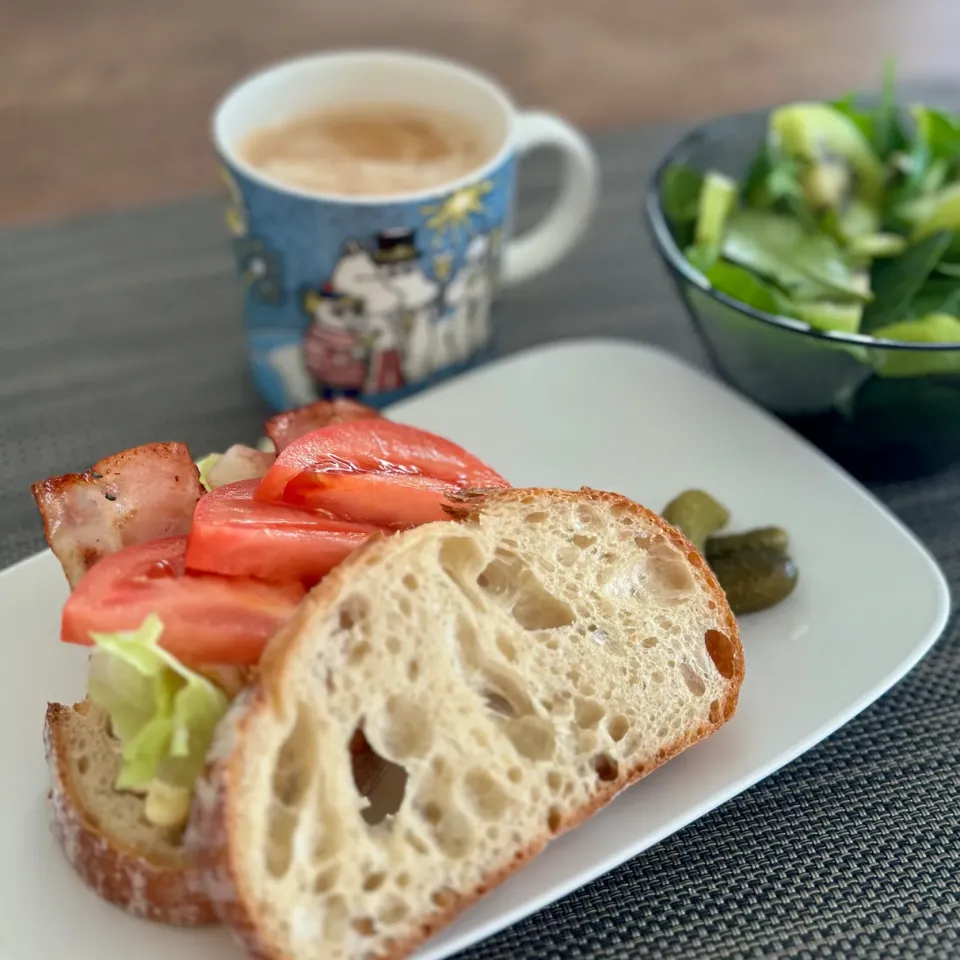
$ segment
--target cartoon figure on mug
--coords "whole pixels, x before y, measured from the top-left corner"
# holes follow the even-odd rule
[[[354,240],[348,240],[327,284],[333,292],[361,304],[362,320],[356,327],[364,364],[363,375],[356,389],[371,393],[379,393],[398,389],[404,385],[401,357],[400,315],[402,308],[401,296],[387,283],[390,275],[368,250]]]
[[[454,338],[462,353],[462,359],[486,345],[490,337],[490,312],[493,295],[494,277],[492,265],[491,237],[485,234],[478,234],[472,238],[466,250],[464,262],[445,290],[445,302],[452,312],[452,326]]]
[[[308,289],[303,292],[302,299],[303,309],[313,320],[304,338],[304,356],[307,369],[314,380],[324,388],[337,393],[358,394],[366,385],[368,366],[368,348],[365,342],[366,322],[364,301],[334,288],[329,282],[316,290]]]
[[[433,348],[440,296],[440,285],[427,275],[421,263],[421,253],[416,247],[413,229],[397,228],[378,232],[373,258],[383,283],[399,298],[400,324],[404,334],[403,351],[403,375],[406,382],[413,383],[425,379],[433,370]]]

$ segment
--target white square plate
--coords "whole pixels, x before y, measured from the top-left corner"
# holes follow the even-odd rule
[[[738,713],[726,728],[641,781],[580,829],[557,840],[543,854],[425,947],[419,960],[439,960],[505,927],[646,849],[792,760],[858,713],[908,671],[936,640],[946,622],[950,600],[944,578],[923,546],[867,492],[785,427],[713,380],[659,351],[625,342],[583,341],[541,348],[474,372],[395,407],[391,416],[458,440],[517,484],[617,490],[657,510],[682,488],[705,487],[731,508],[735,527],[776,523],[790,531],[801,580],[792,598],[770,611],[743,619],[747,671]],[[0,800],[0,953],[8,960],[135,958],[139,960],[237,960],[240,954],[222,931],[179,931],[136,921],[100,901],[75,878],[48,833],[45,810],[46,774],[40,732],[45,702],[83,697],[85,654],[57,641],[59,612],[67,591],[58,564],[47,551],[0,574],[0,598],[7,662],[0,680],[0,752],[7,772]]]

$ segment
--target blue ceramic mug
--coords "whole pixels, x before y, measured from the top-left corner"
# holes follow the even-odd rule
[[[243,291],[246,334],[254,380],[269,406],[279,411],[323,397],[350,396],[381,406],[461,371],[481,360],[491,347],[491,305],[496,289],[535,276],[564,257],[584,230],[597,200],[596,158],[582,135],[552,114],[517,111],[507,94],[489,79],[461,65],[429,56],[389,51],[358,51],[315,55],[276,65],[241,82],[218,104],[213,121],[213,135],[229,196],[226,217]],[[415,193],[367,197],[327,195],[290,186],[248,164],[239,148],[254,132],[329,108],[390,103],[451,114],[471,123],[492,145],[492,157],[465,176]],[[518,156],[534,147],[559,149],[565,161],[559,198],[540,224],[517,239],[510,236]]]

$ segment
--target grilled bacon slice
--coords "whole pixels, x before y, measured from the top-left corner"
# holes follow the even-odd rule
[[[381,417],[379,411],[348,398],[340,398],[331,400],[323,400],[274,416],[265,423],[265,433],[273,442],[278,454],[294,441],[311,432],[336,423]]]
[[[195,507],[202,493],[198,470],[186,445],[179,443],[154,443],[130,449],[102,459],[86,472],[49,478],[32,485],[31,490],[43,520],[47,542],[60,563],[72,589],[83,574],[103,557],[125,547],[164,537],[187,535]]]

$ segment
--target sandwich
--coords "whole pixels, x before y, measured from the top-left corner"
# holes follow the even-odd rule
[[[405,956],[563,832],[575,827],[631,783],[723,725],[733,715],[743,674],[743,648],[725,595],[701,555],[676,528],[623,496],[590,490],[513,489],[500,475],[457,445],[340,402],[307,408],[266,425],[274,450],[233,449],[198,471],[184,449],[127,451],[76,477],[47,480],[33,488],[51,545],[74,588],[63,616],[63,639],[92,645],[87,698],[76,706],[49,705],[46,726],[53,828],[76,872],[102,896],[138,916],[183,926],[225,922],[256,956],[300,960]],[[110,504],[138,503],[134,515],[96,536],[96,494]],[[148,495],[171,508],[161,521],[134,493],[148,453],[157,475]],[[73,491],[77,511],[53,508]]]

